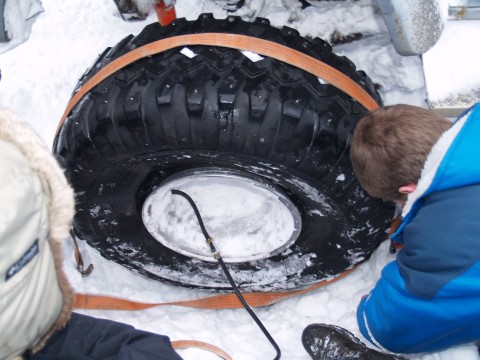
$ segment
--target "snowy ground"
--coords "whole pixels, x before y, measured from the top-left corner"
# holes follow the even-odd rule
[[[126,35],[139,33],[146,24],[157,21],[153,13],[146,21],[127,23],[121,19],[112,0],[42,0],[44,11],[37,17],[28,41],[0,55],[2,78],[0,82],[0,106],[10,108],[31,124],[48,144],[52,143],[56,127],[78,79],[104,49],[115,44]],[[329,39],[335,31],[345,34],[359,32],[369,35],[362,40],[335,48],[335,52],[347,56],[375,82],[381,85],[380,92],[386,104],[401,103],[426,106],[426,94],[420,57],[399,57],[393,49],[386,29],[371,0],[362,0],[354,2],[318,2],[302,11],[295,0],[246,0],[247,5],[237,13],[247,19],[259,16],[268,18],[274,26],[288,25],[299,30],[303,34]],[[284,301],[267,308],[257,309],[257,313],[278,343],[283,353],[282,359],[305,360],[309,358],[301,345],[300,336],[304,327],[311,323],[332,323],[346,328],[359,335],[355,318],[355,310],[360,297],[372,288],[383,265],[394,258],[387,251],[388,244],[384,243],[369,261],[344,279],[308,295]],[[192,339],[206,341],[221,347],[237,360],[269,359],[274,357],[274,351],[244,310],[203,311],[177,307],[159,307],[147,311],[125,312],[87,311],[91,315],[129,323],[139,328],[168,335],[173,339]],[[87,262],[92,262],[96,268],[90,277],[83,278],[75,272],[70,241],[66,249],[67,258],[65,267],[77,292],[110,294],[146,302],[157,302],[196,298],[212,294],[210,292],[178,288],[147,279],[101,257],[98,252],[81,242],[81,247]],[[177,16],[194,20],[201,12],[212,12],[218,18],[226,17],[226,13],[215,5],[212,0],[178,0],[176,6]],[[440,353],[411,357],[424,360],[467,360],[479,358],[471,346]],[[181,355],[186,359],[217,359],[214,355],[198,350],[181,350]]]

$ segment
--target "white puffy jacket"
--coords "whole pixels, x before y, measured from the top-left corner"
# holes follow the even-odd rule
[[[44,144],[30,127],[9,111],[0,109],[0,359],[12,359],[20,356],[26,350],[38,351],[54,331],[64,325],[70,315],[73,299],[73,292],[62,270],[62,255],[61,244],[67,237],[74,211],[73,193],[57,163]]]

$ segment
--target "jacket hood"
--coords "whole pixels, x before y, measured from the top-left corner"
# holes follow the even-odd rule
[[[2,308],[2,317],[13,319],[21,323],[23,314],[15,314],[12,310],[20,308],[28,310],[30,319],[39,322],[28,325],[32,332],[31,339],[15,339],[15,346],[11,345],[14,340],[8,339],[0,340],[0,358],[18,356],[25,350],[38,351],[45,343],[48,337],[68,321],[73,305],[74,293],[63,271],[63,258],[62,243],[68,238],[74,211],[74,195],[60,167],[46,146],[30,126],[8,110],[0,109],[0,140],[6,156],[2,158],[13,171],[9,173],[6,167],[3,179],[16,190],[16,194],[11,194],[5,190],[2,201],[3,213],[12,215],[4,220],[2,227],[5,231],[0,233],[0,245],[8,246],[13,243],[4,237],[13,236],[9,229],[18,229],[13,239],[17,244],[14,248],[28,249],[14,259],[13,266],[7,256],[0,259],[8,263],[1,264],[0,268],[16,276],[9,281],[8,276],[0,280],[0,294],[6,302]],[[16,215],[21,214],[23,219],[31,219],[37,215],[39,225],[28,227],[28,223],[12,224],[21,220]],[[29,273],[26,269],[20,276],[15,275],[30,262],[33,270]],[[55,310],[49,309],[48,299],[54,299],[57,303]],[[36,206],[28,207],[34,197],[39,199]],[[44,322],[45,313],[50,313],[48,321]],[[16,179],[24,179],[23,183],[17,183]],[[37,312],[34,305],[42,310]],[[0,329],[3,338],[4,329]],[[35,256],[36,262],[30,261]],[[46,288],[42,288],[39,284],[43,284]],[[21,341],[25,342],[22,349]]]

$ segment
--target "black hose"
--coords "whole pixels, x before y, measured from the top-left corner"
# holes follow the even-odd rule
[[[226,276],[231,286],[239,300],[258,326],[262,331],[274,348],[276,352],[276,356],[273,360],[277,360],[281,358],[281,351],[278,345],[252,309],[248,304],[242,295],[224,262],[220,254],[217,250],[212,239],[208,233],[203,222],[203,220],[195,203],[191,197],[183,191],[172,189],[172,194],[179,195],[185,198],[191,205],[196,215],[202,232],[206,240],[215,259],[217,260]]]

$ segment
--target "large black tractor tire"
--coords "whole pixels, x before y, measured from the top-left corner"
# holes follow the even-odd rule
[[[106,257],[148,277],[185,286],[218,289],[231,288],[216,262],[189,257],[169,249],[153,238],[144,226],[141,212],[144,201],[153,190],[186,172],[208,169],[253,178],[284,194],[299,210],[302,225],[298,239],[281,253],[258,260],[229,264],[230,271],[243,290],[262,291],[297,288],[335,277],[367,259],[385,238],[394,210],[390,204],[369,197],[361,188],[353,173],[349,158],[349,145],[352,132],[358,120],[366,111],[360,104],[333,86],[320,81],[311,74],[272,58],[254,62],[236,49],[213,46],[188,46],[197,56],[187,57],[177,48],[135,62],[112,75],[87,94],[74,108],[62,126],[55,140],[54,151],[77,195],[77,211],[73,225],[75,233]],[[377,101],[381,101],[365,73],[358,71],[350,60],[333,54],[329,45],[320,39],[306,39],[290,28],[276,29],[265,18],[249,23],[233,16],[218,21],[209,14],[203,14],[195,22],[177,18],[170,26],[149,25],[136,37],[130,36],[105,51],[81,80],[77,88],[114,59],[136,48],[156,40],[185,34],[218,32],[240,34],[273,41],[313,56],[343,72],[369,92]]]

